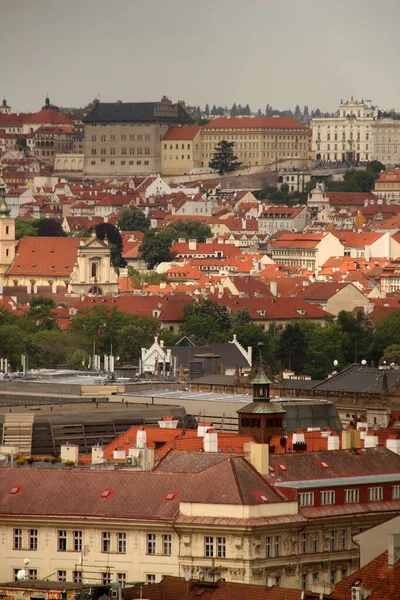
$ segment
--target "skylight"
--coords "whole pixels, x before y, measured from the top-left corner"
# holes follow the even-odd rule
[[[10,494],[14,494],[18,493],[19,489],[19,487],[17,486],[15,486],[11,488],[9,492]]]
[[[283,471],[287,471],[287,467],[283,464],[279,464],[279,468]]]

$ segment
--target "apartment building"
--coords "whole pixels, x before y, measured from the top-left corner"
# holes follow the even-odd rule
[[[286,117],[262,117],[248,116],[250,117],[217,118],[212,120],[202,128],[202,160],[204,168],[208,166],[213,157],[216,145],[223,140],[235,143],[234,152],[243,166],[250,166],[270,164],[285,158],[295,158],[307,160],[308,156],[308,149],[309,131],[306,126],[292,118]]]
[[[287,266],[294,266],[306,268],[313,271],[317,268],[322,266],[331,256],[344,256],[344,245],[330,232],[316,234],[299,234],[285,233],[271,243],[271,257],[274,262],[280,264]]]
[[[304,206],[295,207],[279,206],[270,206],[260,214],[258,218],[259,234],[271,235],[280,230],[287,230],[293,232],[302,231],[311,221],[311,212]]]
[[[96,102],[91,112],[83,119],[85,132],[84,147],[84,172],[88,175],[118,175],[153,174],[162,172],[161,157],[162,139],[169,127],[193,124],[193,120],[182,103],[174,104],[164,96],[160,102],[120,103],[104,103]]]
[[[192,169],[201,167],[202,154],[201,145],[201,128],[198,126],[184,126],[180,127],[171,127],[164,135],[162,141],[162,175],[181,175],[189,173]]]
[[[348,162],[352,163],[367,162],[373,159],[373,138],[374,132],[373,125],[378,113],[377,109],[373,107],[371,101],[356,101],[352,100],[340,103],[338,116],[313,118],[311,122],[312,132],[312,150],[316,160],[321,160],[325,162]]]
[[[374,121],[372,125],[374,144],[374,150],[372,159],[377,160],[384,164],[385,166],[396,165],[400,163],[400,121],[389,118],[382,118]]]

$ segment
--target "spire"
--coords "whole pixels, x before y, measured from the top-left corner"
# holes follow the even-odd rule
[[[254,401],[263,401],[270,402],[270,386],[271,382],[267,376],[263,365],[262,354],[262,349],[265,345],[260,341],[258,345],[259,349],[259,363],[257,373],[253,379],[252,383],[253,387],[253,397]]]
[[[5,197],[6,193],[6,188],[4,180],[2,177],[2,168],[0,164],[0,218],[7,218],[10,216],[11,210],[7,204]]]

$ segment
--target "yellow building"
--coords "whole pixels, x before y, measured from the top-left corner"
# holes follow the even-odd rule
[[[215,118],[202,128],[202,166],[207,167],[213,156],[216,145],[223,140],[235,143],[234,151],[240,162],[245,166],[250,166],[270,164],[286,158],[308,159],[309,137],[309,131],[306,126],[290,117],[255,117]]]
[[[201,167],[202,154],[201,145],[201,128],[198,126],[184,126],[180,127],[170,127],[162,139],[162,175],[183,175],[189,173],[192,169]]]

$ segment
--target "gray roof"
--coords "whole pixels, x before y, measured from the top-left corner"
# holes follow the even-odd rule
[[[348,368],[341,371],[336,375],[316,385],[312,389],[317,391],[358,393],[373,394],[380,394],[383,390],[384,373],[386,373],[389,392],[394,390],[400,378],[400,371],[388,369],[383,370],[375,367],[371,367],[355,364]]]
[[[337,410],[336,406],[333,402],[309,401],[311,400],[303,401],[299,400],[286,402],[282,400],[282,405],[286,411],[285,420],[286,432],[291,433],[298,429],[305,431],[310,427],[318,427],[322,430],[327,427],[332,431],[342,431],[342,425]]]
[[[275,484],[278,487],[285,487],[299,489],[325,488],[329,488],[346,485],[350,486],[397,482],[400,481],[400,473],[391,473],[389,474],[379,474],[355,476],[332,477],[328,479],[314,479],[295,481],[276,481]]]
[[[123,102],[109,103],[105,103],[99,102],[83,120],[85,123],[102,122],[160,122],[182,124],[193,124],[194,122],[192,118],[180,104],[172,105],[177,107],[177,116],[169,115],[170,116],[156,115],[156,109],[160,104],[157,102],[141,102],[127,103]]]
[[[311,389],[323,382],[324,380],[290,379],[283,379],[283,387],[291,389]]]
[[[182,361],[184,368],[189,368],[189,362],[200,361],[207,357],[206,355],[214,355],[216,365],[223,358],[226,367],[231,369],[239,365],[239,368],[244,368],[249,369],[251,365],[249,363],[234,343],[217,343],[206,346],[197,347],[179,346],[171,347],[172,355],[177,357],[178,361],[178,366]],[[212,356],[208,358],[212,360]]]
[[[236,375],[228,375],[216,374],[214,375],[206,375],[197,379],[189,381],[191,384],[218,385],[231,386],[235,386]],[[244,385],[248,384],[248,377],[240,376],[240,385]]]
[[[247,414],[278,414],[286,412],[282,405],[276,402],[260,401],[255,401],[238,410],[237,413]]]

